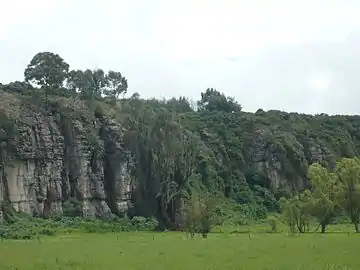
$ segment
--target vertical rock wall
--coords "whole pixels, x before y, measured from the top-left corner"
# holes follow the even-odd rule
[[[44,203],[49,196],[49,191],[53,190],[55,195],[51,204],[51,213],[62,214],[63,210],[62,203],[71,198],[75,198],[81,202],[83,215],[87,217],[95,217],[107,215],[113,212],[121,214],[127,211],[130,201],[130,177],[127,171],[126,153],[122,147],[122,128],[116,123],[105,119],[99,120],[89,113],[76,116],[54,113],[48,116],[31,110],[23,110],[20,117],[16,121],[17,136],[10,141],[16,151],[7,154],[7,158],[4,162],[2,172],[0,176],[0,201],[7,201],[17,210],[33,215],[42,215],[44,210]],[[107,130],[101,134],[99,130]],[[3,214],[0,210],[0,220]]]

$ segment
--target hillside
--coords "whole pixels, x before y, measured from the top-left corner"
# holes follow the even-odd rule
[[[190,186],[195,186],[204,191],[233,199],[240,203],[263,203],[271,211],[275,206],[274,198],[292,191],[302,189],[306,184],[307,167],[314,162],[320,162],[331,167],[337,158],[357,156],[360,148],[359,132],[360,118],[356,116],[313,116],[275,111],[264,112],[260,110],[255,114],[238,111],[229,113],[220,109],[193,111],[185,99],[174,99],[169,101],[145,100],[138,98],[125,99],[113,105],[102,101],[89,101],[76,99],[74,107],[70,97],[50,96],[48,113],[43,107],[41,97],[1,90],[1,152],[2,164],[1,187],[1,201],[9,201],[17,210],[37,215],[42,214],[48,203],[52,211],[62,212],[62,204],[73,197],[81,203],[81,214],[85,216],[101,216],[111,212],[120,214],[130,210],[139,215],[159,215],[159,205],[166,206]],[[171,213],[166,207],[167,212],[160,214],[175,222],[176,213]],[[169,194],[159,202],[158,193]],[[180,208],[181,201],[175,209]]]
[[[275,111],[249,113],[241,111],[241,106],[234,100],[213,89],[206,90],[198,101],[196,110],[186,98],[174,98],[170,100],[146,100],[135,94],[131,98],[123,99],[116,98],[123,88],[116,94],[101,95],[96,92],[73,90],[72,86],[34,88],[26,82],[15,82],[0,86],[0,165],[0,199],[3,216],[10,205],[19,211],[38,216],[47,216],[55,214],[78,215],[89,217],[103,217],[111,214],[122,215],[155,216],[165,228],[181,228],[183,205],[193,190],[198,190],[202,194],[248,206],[255,216],[262,216],[268,211],[278,211],[278,198],[303,189],[308,185],[306,175],[310,164],[318,162],[331,168],[340,157],[352,157],[360,155],[360,116],[346,116],[308,115]],[[102,89],[100,82],[97,88],[93,85],[82,85],[83,89]],[[91,79],[98,78],[94,72]]]

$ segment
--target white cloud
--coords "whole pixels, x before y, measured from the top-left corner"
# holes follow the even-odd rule
[[[357,79],[360,63],[356,60],[359,55],[360,35],[356,31],[360,26],[360,1],[354,0],[339,1],[335,0],[252,0],[207,0],[153,0],[102,0],[14,0],[10,1],[0,0],[2,16],[0,16],[0,80],[4,82],[23,79],[23,70],[34,54],[40,51],[53,51],[60,54],[73,68],[99,68],[119,70],[128,77],[130,93],[136,91],[145,96],[164,96],[187,95],[195,99],[208,87],[215,87],[229,95],[236,97],[246,110],[254,111],[259,108],[293,110],[308,112],[360,112],[353,97],[360,85]],[[319,92],[320,88],[328,92],[337,91],[330,95]],[[332,78],[325,82],[326,75]],[[308,81],[316,77],[315,82]]]
[[[356,16],[359,11],[351,6],[343,6],[337,5],[332,7],[320,5],[319,1],[235,1],[230,0],[220,1],[191,1],[187,0],[180,3],[176,1],[167,1],[162,10],[156,19],[157,34],[162,51],[169,57],[180,58],[226,57],[234,55],[244,55],[255,54],[260,50],[279,45],[296,44],[321,40],[342,41],[348,33],[344,33],[342,27],[352,25],[357,26],[360,22],[360,17]]]

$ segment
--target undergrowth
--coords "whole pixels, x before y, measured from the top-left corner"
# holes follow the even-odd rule
[[[132,219],[113,217],[107,220],[87,220],[77,217],[54,217],[47,219],[29,217],[22,214],[17,214],[10,222],[8,221],[1,225],[0,226],[0,237],[3,239],[32,239],[42,235],[47,235],[51,236],[60,233],[62,234],[67,233],[67,234],[75,232],[92,233],[122,232],[127,231],[135,231],[139,230],[144,231],[151,231],[155,230],[158,224],[156,220],[152,218],[134,217]]]

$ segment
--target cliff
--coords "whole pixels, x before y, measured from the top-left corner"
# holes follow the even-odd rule
[[[340,157],[352,157],[360,155],[360,116],[346,116],[308,115],[275,111],[250,113],[242,112],[237,104],[224,98],[215,102],[211,106],[193,110],[187,100],[181,98],[164,101],[140,99],[138,95],[128,99],[107,101],[101,98],[95,100],[83,99],[79,96],[73,97],[67,91],[62,97],[60,91],[51,94],[47,105],[39,89],[29,89],[21,85],[21,92],[14,89],[0,90],[0,198],[3,208],[11,204],[16,210],[33,215],[68,214],[70,204],[74,215],[89,217],[104,217],[112,214],[154,216],[163,222],[163,226],[177,228],[181,222],[181,210],[191,188],[196,188],[203,192],[273,211],[278,208],[276,198],[307,187],[307,172],[309,164],[317,162],[331,168]],[[215,93],[216,98],[223,97]]]
[[[79,201],[81,206],[81,214],[86,217],[97,217],[109,215],[111,211],[115,213],[125,213],[130,205],[131,178],[129,174],[126,161],[128,153],[123,149],[122,143],[123,129],[118,123],[105,117],[95,117],[94,113],[81,101],[77,101],[75,111],[70,108],[70,99],[58,99],[49,102],[49,108],[47,112],[29,97],[1,92],[1,105],[0,109],[1,121],[2,146],[0,180],[0,202],[9,202],[18,211],[34,215],[62,214],[64,202],[73,198]]]

